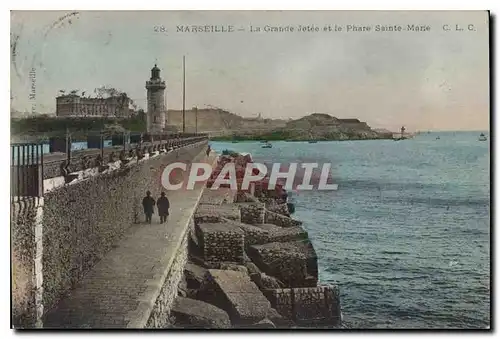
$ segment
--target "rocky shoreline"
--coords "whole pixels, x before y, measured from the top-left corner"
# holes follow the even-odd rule
[[[278,185],[274,191],[267,190],[264,181],[255,185],[248,191],[234,191],[227,187],[222,187],[216,190],[209,189],[217,173],[217,169],[207,185],[191,223],[188,247],[188,262],[185,266],[183,277],[178,287],[178,293],[170,313],[170,322],[173,328],[300,328],[307,327],[342,328],[339,291],[336,285],[318,285],[318,272],[317,255],[300,221],[291,218],[284,190]],[[234,154],[219,156],[217,164],[219,171],[229,160],[244,168],[251,157]]]

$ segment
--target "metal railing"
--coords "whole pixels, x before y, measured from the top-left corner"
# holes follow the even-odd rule
[[[21,143],[19,144],[11,144],[11,200],[14,201],[28,197],[43,197],[43,144],[35,143]]]
[[[203,133],[159,133],[153,134],[134,132],[113,133],[105,132],[91,132],[86,136],[87,148],[103,149],[103,148],[120,146],[126,151],[130,149],[132,145],[136,146],[148,142],[153,142],[170,141],[198,137],[208,138],[208,135]],[[72,136],[70,132],[66,134],[49,138],[50,152],[60,152],[65,153],[72,152]],[[79,137],[77,142],[85,142],[83,138]]]
[[[72,133],[51,137],[48,143],[43,141],[35,143],[11,143],[11,196],[14,201],[25,197],[43,197],[43,179],[61,175],[66,176],[76,168],[84,169],[93,164],[100,168],[106,164],[108,159],[107,155],[116,156],[117,146],[126,156],[126,152],[138,152],[139,155],[152,149],[157,151],[180,147],[209,137],[205,134],[199,133],[156,134],[134,133],[96,133],[87,134],[87,149],[94,149],[101,154],[97,158],[95,152],[83,152],[83,150],[72,149]],[[105,141],[111,141],[111,145],[105,145]]]

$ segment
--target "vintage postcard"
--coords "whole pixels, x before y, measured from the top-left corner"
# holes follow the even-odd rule
[[[490,329],[490,310],[490,12],[484,11],[74,11],[12,11],[10,48],[12,328],[89,329],[232,329]]]

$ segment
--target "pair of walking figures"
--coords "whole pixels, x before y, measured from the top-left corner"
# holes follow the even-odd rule
[[[169,213],[169,209],[170,205],[169,201],[164,192],[162,192],[160,198],[156,201],[151,196],[151,191],[146,191],[146,197],[144,197],[142,203],[144,211],[146,218],[146,222],[152,224],[152,216],[154,212],[154,206],[157,205],[158,209],[158,213],[160,217],[160,223],[165,223]]]

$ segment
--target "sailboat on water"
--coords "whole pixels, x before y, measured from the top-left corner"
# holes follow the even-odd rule
[[[481,141],[487,141],[487,138],[485,134],[483,133],[481,133],[478,140]]]

